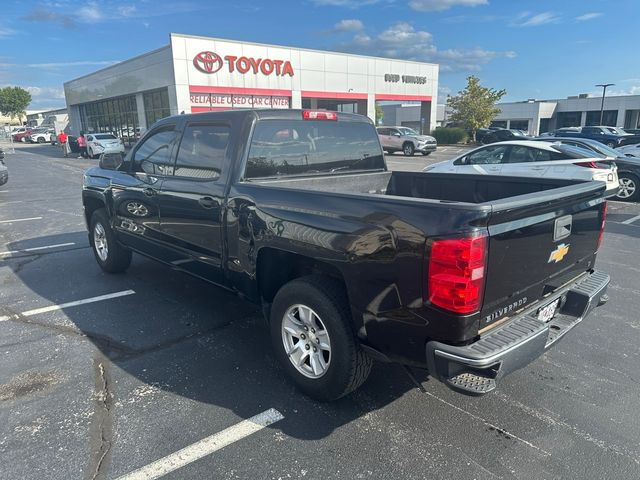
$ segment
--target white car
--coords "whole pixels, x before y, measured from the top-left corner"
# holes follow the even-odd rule
[[[524,140],[522,141],[507,141],[492,144],[475,149],[453,159],[428,166],[423,170],[427,172],[479,174],[513,176],[594,180],[606,182],[608,193],[613,194],[618,193],[619,185],[616,165],[613,158],[601,156],[580,147],[549,142]]]
[[[615,150],[620,153],[621,156],[623,156],[640,157],[640,143],[638,144],[628,145],[616,148]]]
[[[51,137],[54,136],[55,138],[55,131],[52,129],[43,130],[41,129],[35,129],[29,138],[29,141],[33,143],[51,143]]]
[[[121,139],[110,133],[93,133],[85,135],[87,144],[87,152],[90,158],[95,158],[104,153],[118,153],[125,154],[125,148]]]

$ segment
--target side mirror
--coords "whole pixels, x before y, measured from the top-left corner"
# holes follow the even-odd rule
[[[100,168],[111,170],[116,170],[122,165],[123,161],[123,156],[119,153],[111,153],[109,154],[103,154],[100,156],[99,163]]]

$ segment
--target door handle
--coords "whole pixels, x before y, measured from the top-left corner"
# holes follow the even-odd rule
[[[209,209],[216,207],[218,204],[217,200],[209,196],[204,196],[206,197],[201,197],[198,201],[200,205],[204,208]]]
[[[155,189],[148,187],[146,188],[144,188],[143,191],[144,195],[151,197],[155,195],[157,193]]]

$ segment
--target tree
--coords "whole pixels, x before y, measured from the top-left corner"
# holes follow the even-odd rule
[[[13,119],[17,117],[22,124],[22,117],[26,115],[26,109],[32,99],[31,94],[25,89],[15,86],[17,87],[5,87],[0,89],[0,113]]]
[[[474,142],[476,141],[476,133],[479,128],[484,128],[488,127],[492,119],[502,111],[494,105],[506,94],[506,90],[497,90],[481,86],[479,78],[470,75],[467,79],[467,86],[455,96],[449,97],[447,101],[447,105],[452,108],[453,112],[449,118],[452,122],[461,124],[470,131]]]
[[[377,125],[381,124],[384,116],[384,112],[381,106],[376,102],[375,107],[375,111],[376,125]]]

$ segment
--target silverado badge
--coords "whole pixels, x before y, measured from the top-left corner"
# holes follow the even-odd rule
[[[552,262],[557,263],[561,261],[569,251],[569,244],[559,244],[556,249],[552,251],[549,257],[548,263]]]

